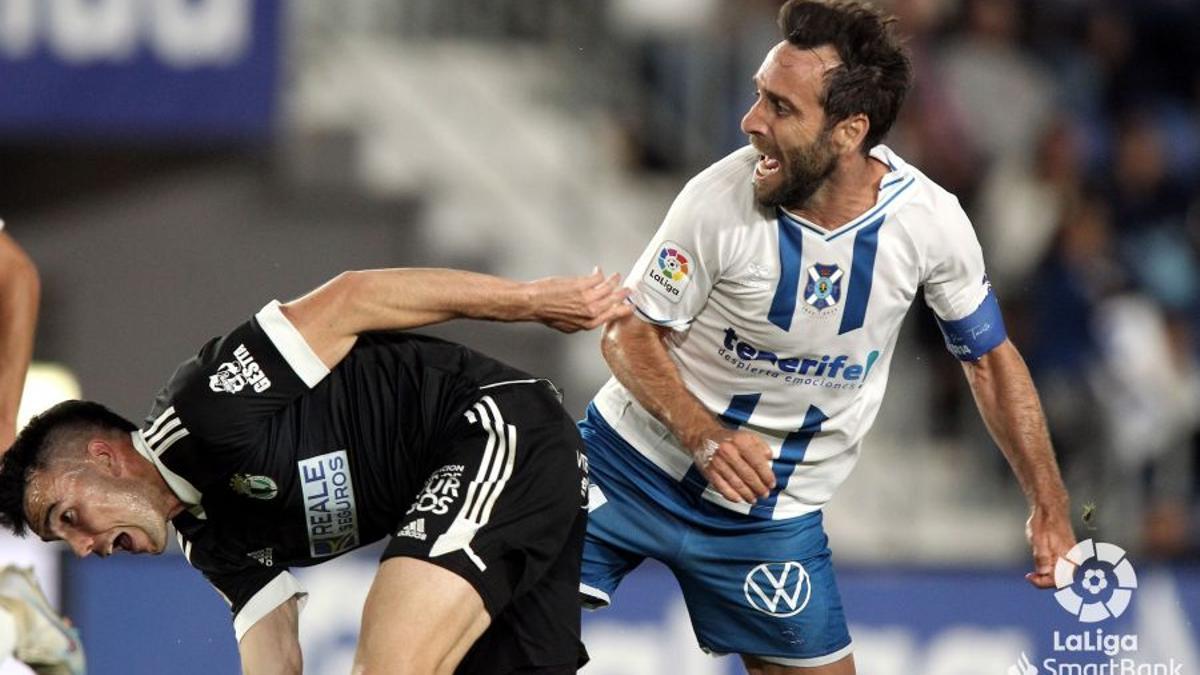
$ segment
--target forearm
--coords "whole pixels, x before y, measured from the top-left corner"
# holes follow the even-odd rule
[[[429,325],[461,317],[510,321],[525,318],[527,294],[523,293],[523,284],[482,274],[446,269],[387,269],[345,272],[304,296],[283,306],[283,311],[326,365],[332,368],[350,351],[360,333],[379,330],[401,330]]]
[[[243,675],[300,675],[303,669],[301,651],[298,638],[298,621],[299,607],[298,600],[294,597],[278,607],[250,628],[238,643]]]
[[[1068,496],[1062,481],[1042,409],[1028,370],[1021,356],[1013,345],[1007,341],[976,362],[964,363],[964,369],[973,394],[987,428],[1009,462],[1031,506],[1038,510],[1065,515],[1068,509]]]
[[[0,231],[0,453],[4,453],[13,441],[16,419],[26,374],[31,359],[40,290],[37,271],[33,263],[6,234]]]
[[[713,431],[722,428],[718,420],[685,386],[676,365],[669,356],[659,329],[631,316],[606,326],[602,342],[602,351],[611,371],[649,413],[665,425],[687,450],[694,452]]]
[[[533,317],[533,302],[526,284],[485,274],[449,269],[413,268],[360,271],[348,273],[346,320],[354,323],[347,329],[356,333],[374,330],[391,330],[417,327],[459,318],[467,318],[500,321],[520,321]]]

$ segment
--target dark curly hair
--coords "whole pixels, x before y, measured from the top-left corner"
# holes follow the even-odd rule
[[[58,404],[32,419],[21,432],[0,463],[0,523],[18,536],[24,536],[28,525],[24,507],[27,480],[31,472],[45,467],[53,451],[81,432],[130,433],[137,429],[133,423],[102,405],[91,401],[70,400]]]
[[[837,52],[842,63],[828,72],[821,104],[831,126],[852,115],[863,113],[869,120],[869,128],[861,150],[865,154],[883,139],[894,123],[911,83],[911,65],[907,52],[895,30],[895,19],[867,3],[850,0],[790,0],[779,9],[778,24],[785,40],[796,47],[807,50],[830,44]]]

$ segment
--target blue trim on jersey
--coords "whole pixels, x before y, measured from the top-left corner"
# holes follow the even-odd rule
[[[801,429],[788,435],[782,445],[780,455],[774,462],[772,467],[777,482],[768,497],[755,503],[751,508],[751,515],[771,519],[780,493],[785,490],[797,464],[803,461],[810,442],[821,430],[823,422],[829,417],[815,405],[810,405]]]
[[[855,238],[847,296],[838,333],[840,335],[861,328],[864,322],[873,280],[873,271],[878,245],[878,233],[886,218],[886,214],[882,214],[873,223],[859,230]]]
[[[904,180],[904,176],[899,176],[891,180],[881,184],[879,188],[881,191]]]
[[[806,222],[780,208],[779,215],[790,223],[800,227],[806,229],[820,237],[823,238],[828,234],[828,231]]]
[[[664,327],[673,328],[689,325],[692,321],[691,319],[664,320],[658,319],[648,314],[635,303],[630,301],[635,313],[645,321],[652,324]]]
[[[720,419],[736,429],[748,423],[753,412],[761,398],[761,393],[753,393],[751,394],[741,394],[733,396],[727,410],[720,415]]]
[[[803,245],[802,233],[791,225],[781,215],[777,220],[779,235],[780,272],[776,289],[768,315],[768,321],[785,331],[789,330],[794,316],[801,271],[801,256]]]
[[[831,241],[858,228],[864,223],[868,222],[872,217],[878,214],[901,194],[915,183],[916,178],[912,177],[903,185],[894,192],[891,196],[869,212],[865,214],[848,226],[827,237],[825,241]]]
[[[1008,339],[998,301],[989,285],[988,292],[978,308],[970,316],[954,321],[937,320],[944,336],[947,349],[959,359],[965,361],[976,361]]]
[[[761,397],[761,392],[751,394],[734,395],[729,406],[720,416],[720,419],[733,428],[738,428],[746,424],[749,420]],[[682,484],[684,491],[693,497],[699,498],[707,488],[709,484],[698,467],[693,463],[683,478]]]

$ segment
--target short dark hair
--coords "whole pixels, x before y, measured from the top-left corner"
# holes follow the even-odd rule
[[[836,50],[842,63],[828,73],[821,103],[830,126],[860,112],[868,117],[870,127],[863,143],[864,154],[884,138],[896,119],[911,83],[911,65],[907,52],[895,30],[895,18],[866,3],[852,0],[790,0],[779,9],[778,24],[785,40],[800,49],[811,49],[829,44]]]
[[[46,466],[51,447],[66,432],[133,432],[137,428],[133,423],[102,405],[92,401],[70,400],[58,404],[33,418],[20,433],[13,444],[4,455],[0,468],[0,523],[18,536],[24,536],[28,528],[24,505],[27,482],[30,473]]]

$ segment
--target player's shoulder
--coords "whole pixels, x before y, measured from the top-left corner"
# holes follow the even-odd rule
[[[899,221],[917,238],[937,237],[949,230],[960,228],[965,225],[969,227],[969,220],[957,196],[926,175],[917,167],[907,162],[888,147],[881,145],[872,149],[872,155],[886,162],[892,170],[885,178],[882,185],[887,186],[890,179],[895,181],[898,196],[904,199],[895,211]]]
[[[709,216],[708,219],[725,223],[751,219],[757,215],[757,207],[754,199],[751,178],[757,155],[752,146],[745,146],[729,154],[711,165],[692,178],[680,192],[676,204],[694,214]]]

